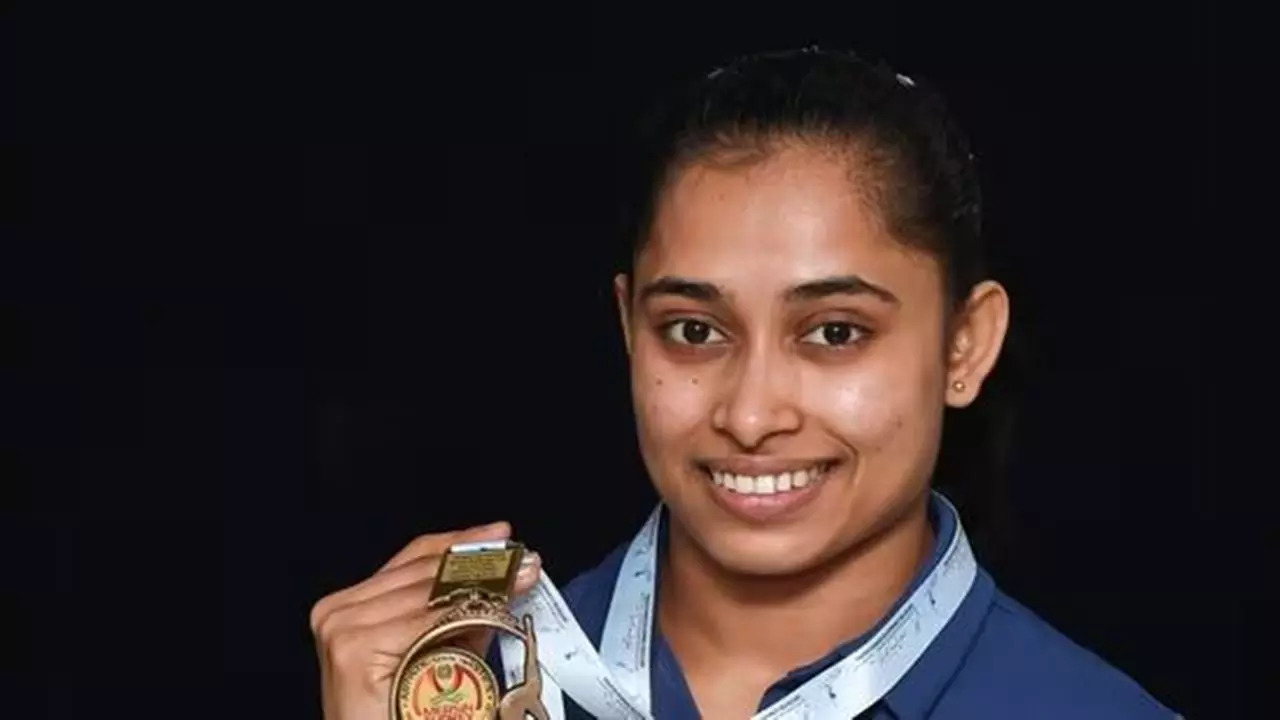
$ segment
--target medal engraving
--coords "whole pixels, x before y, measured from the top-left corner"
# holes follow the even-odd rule
[[[444,557],[429,600],[434,604],[451,597],[460,591],[478,588],[494,595],[501,595],[504,600],[509,597],[524,549],[517,546],[470,552],[458,552],[452,549]],[[515,543],[503,543],[509,547]]]
[[[478,656],[458,648],[446,648],[418,656],[408,667],[396,693],[396,701],[400,716],[405,720],[490,720],[497,706],[498,696],[496,680],[492,672]]]
[[[402,658],[391,685],[390,720],[526,720],[527,715],[539,720],[550,720],[540,697],[542,685],[532,618],[528,614],[521,621],[509,612],[508,603],[524,552],[522,544],[508,542],[454,546],[445,554],[427,602],[429,607],[444,609],[439,618],[415,641]],[[524,679],[499,700],[497,677],[481,656],[452,643],[458,634],[478,628],[489,628],[518,637],[525,646]]]

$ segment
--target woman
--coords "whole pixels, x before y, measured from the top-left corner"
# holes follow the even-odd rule
[[[937,96],[910,79],[846,54],[807,50],[741,59],[700,79],[653,130],[660,141],[643,189],[629,268],[615,279],[616,298],[627,347],[640,448],[664,507],[637,537],[567,586],[563,598],[593,647],[539,653],[545,670],[565,687],[543,694],[557,716],[747,717],[894,718],[1175,718],[1126,676],[1062,636],[1004,594],[973,560],[957,512],[933,487],[946,410],[973,404],[1000,356],[1010,316],[1006,289],[982,275],[979,190],[971,153]],[[322,599],[311,614],[321,653],[326,718],[379,719],[386,711],[389,677],[403,651],[434,618],[422,605],[442,551],[455,542],[505,538],[510,527],[502,524],[418,539],[368,580]],[[518,592],[545,590],[517,601],[543,634],[556,618],[535,563],[518,581]],[[630,709],[611,709],[591,692],[602,685],[589,666],[556,659],[579,652],[603,656]],[[498,642],[475,636],[470,645],[498,661]]]

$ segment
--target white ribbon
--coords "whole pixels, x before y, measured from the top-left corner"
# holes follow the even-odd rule
[[[511,604],[516,617],[533,614],[543,678],[543,700],[554,720],[565,720],[563,692],[594,717],[605,719],[652,720],[649,662],[651,657],[659,528],[662,506],[657,507],[632,542],[620,566],[599,649],[592,645],[551,580],[543,573],[531,592]],[[960,606],[976,579],[977,565],[955,509],[943,495],[934,494],[954,520],[954,531],[940,561],[910,596],[865,644],[755,716],[752,720],[845,720],[858,715],[885,695],[912,667]],[[518,684],[523,666],[523,643],[516,637],[502,636],[500,644],[507,686]]]

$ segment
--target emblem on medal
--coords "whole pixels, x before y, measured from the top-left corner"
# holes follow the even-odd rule
[[[532,616],[518,619],[508,611],[508,603],[525,549],[521,544],[508,541],[452,546],[444,556],[427,603],[430,608],[448,607],[438,619],[413,643],[403,657],[391,682],[390,720],[526,720],[527,715],[539,720],[551,720],[540,699],[542,686]],[[516,636],[524,643],[525,657],[523,680],[499,698],[498,678],[482,657],[455,644],[458,635],[470,630],[487,628]]]

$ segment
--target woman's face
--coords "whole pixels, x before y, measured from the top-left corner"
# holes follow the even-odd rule
[[[789,574],[810,568],[890,526],[924,498],[938,451],[944,405],[969,403],[996,358],[1008,309],[998,285],[981,285],[970,299],[971,313],[961,313],[948,332],[942,268],[930,255],[908,248],[890,237],[856,190],[848,161],[814,150],[792,147],[753,165],[726,168],[695,164],[673,179],[658,206],[649,242],[637,260],[634,278],[619,277],[616,285],[631,361],[632,387],[642,455],[658,491],[683,531],[712,558],[731,571],[757,575]]]

